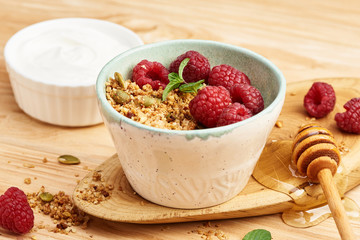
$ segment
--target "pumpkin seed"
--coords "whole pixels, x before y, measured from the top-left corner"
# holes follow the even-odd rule
[[[58,157],[58,161],[63,164],[69,165],[73,165],[81,163],[80,162],[80,161],[77,157],[70,155],[62,155]]]
[[[116,80],[121,88],[125,88],[125,82],[121,74],[117,72],[115,72],[114,75],[115,80]]]
[[[114,94],[113,99],[114,99],[116,103],[120,104],[124,104],[128,102],[130,99],[130,95],[124,91],[119,89],[117,89]]]
[[[53,195],[51,193],[47,192],[42,192],[39,196],[41,200],[45,202],[49,202],[52,201],[53,197]]]
[[[157,104],[161,102],[161,100],[160,99],[145,95],[144,97],[143,95],[143,100],[142,98],[144,106],[147,107],[154,105],[152,104]]]

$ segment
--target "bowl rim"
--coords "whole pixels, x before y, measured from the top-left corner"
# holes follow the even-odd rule
[[[105,111],[109,113],[115,119],[120,122],[122,121],[134,127],[152,132],[173,135],[189,135],[193,136],[212,135],[221,135],[226,132],[230,132],[234,129],[260,118],[264,115],[270,113],[278,104],[282,104],[285,98],[286,86],[286,80],[283,74],[277,66],[269,60],[263,56],[248,49],[230,44],[211,40],[189,39],[179,39],[175,40],[167,40],[146,44],[132,48],[118,55],[111,60],[101,69],[96,82],[96,92],[99,104],[101,104]],[[264,64],[269,66],[273,71],[279,84],[279,89],[275,98],[267,107],[257,114],[245,120],[224,126],[219,127],[189,130],[174,130],[158,128],[146,125],[130,119],[115,110],[106,99],[105,88],[105,83],[107,79],[107,69],[121,58],[123,58],[134,53],[142,50],[159,46],[183,43],[185,42],[195,44],[204,43],[223,47],[239,51],[256,59]]]
[[[92,87],[96,84],[93,82],[88,82],[72,84],[60,84],[53,82],[46,81],[37,78],[29,77],[27,73],[20,69],[18,64],[16,64],[16,59],[11,56],[16,50],[14,48],[14,44],[17,44],[18,39],[28,35],[28,32],[35,30],[44,26],[55,24],[59,24],[68,22],[87,23],[95,23],[103,24],[118,30],[123,34],[132,38],[134,42],[140,46],[144,44],[142,40],[136,33],[129,29],[123,26],[116,23],[100,19],[93,18],[79,17],[66,17],[64,18],[57,18],[41,21],[27,26],[19,30],[7,40],[4,49],[4,59],[9,68],[10,68],[23,78],[33,84],[33,82],[52,86],[68,88],[69,87]]]

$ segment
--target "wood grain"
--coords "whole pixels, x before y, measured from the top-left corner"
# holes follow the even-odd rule
[[[43,185],[51,192],[62,190],[71,195],[78,181],[90,172],[83,167],[94,169],[111,156],[115,152],[110,135],[102,124],[86,128],[65,128],[49,125],[35,120],[23,113],[16,104],[5,67],[3,49],[8,39],[19,30],[31,24],[45,20],[64,17],[88,17],[106,20],[120,24],[133,30],[147,43],[170,39],[188,38],[216,40],[248,48],[266,57],[273,62],[283,71],[288,83],[307,79],[343,77],[360,77],[360,2],[356,0],[339,1],[335,0],[301,1],[273,0],[266,1],[260,0],[249,1],[241,0],[206,1],[176,0],[171,1],[159,0],[148,1],[102,0],[47,1],[43,0],[0,0],[0,189],[1,193],[11,186],[18,186],[26,192],[35,192]],[[47,231],[54,226],[50,217],[35,213],[36,225],[42,221],[48,227],[23,236],[17,236],[0,229],[0,239],[29,239],[33,236],[40,240],[49,239],[201,239],[201,235],[191,231],[202,227],[202,222],[148,225],[120,223],[93,218],[87,229],[80,229],[69,235],[57,234]],[[212,225],[219,224],[222,231],[231,239],[241,239],[247,232],[256,228],[265,228],[272,233],[273,239],[316,240],[340,239],[334,221],[329,219],[314,227],[303,229],[298,229],[285,225],[278,214],[264,216],[212,221]],[[79,157],[82,162],[78,167],[64,167],[59,165],[55,158],[62,154],[71,154]],[[274,129],[272,136],[286,138],[292,128],[300,122],[300,118],[285,124],[282,129]],[[356,187],[345,195],[360,203],[360,187]],[[360,223],[351,221],[356,234],[360,237]],[[32,182],[29,186],[23,183],[25,177],[31,177]],[[24,168],[23,163],[35,164],[35,168]],[[214,226],[200,230],[216,230]],[[42,163],[44,156],[49,160],[46,164]],[[338,110],[343,111],[340,101]],[[348,177],[359,175],[359,171]],[[359,141],[354,135],[353,142]],[[292,99],[289,93],[287,100]]]

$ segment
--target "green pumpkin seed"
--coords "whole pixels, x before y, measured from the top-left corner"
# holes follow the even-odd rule
[[[117,89],[114,94],[113,99],[114,99],[116,103],[120,104],[124,104],[128,102],[130,99],[130,95],[124,91],[119,89]]]
[[[143,95],[143,100],[142,98],[144,106],[147,107],[154,105],[152,104],[157,104],[161,102],[161,100],[160,99],[145,95],[144,97]]]
[[[62,155],[58,157],[58,161],[63,164],[69,165],[73,165],[81,163],[80,162],[80,161],[77,157],[70,155]]]
[[[125,82],[121,74],[117,72],[115,72],[114,75],[115,80],[116,80],[121,88],[124,88],[125,86]]]
[[[53,197],[53,195],[51,193],[47,192],[42,192],[39,196],[41,200],[45,202],[49,202],[52,201]]]

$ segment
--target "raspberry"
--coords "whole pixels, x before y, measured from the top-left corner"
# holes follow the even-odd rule
[[[335,93],[333,87],[329,84],[322,82],[315,82],[304,97],[304,106],[310,116],[318,118],[324,117],[325,116],[333,110],[335,105],[336,99]]]
[[[230,92],[233,102],[238,102],[244,104],[246,108],[247,108],[252,112],[253,116],[264,109],[264,103],[263,98],[259,90],[253,86],[252,85],[240,83],[241,84],[235,84],[232,88],[231,86]]]
[[[337,122],[337,126],[341,129],[346,132],[360,134],[360,98],[353,98],[344,105],[345,110],[347,111],[342,113],[337,113],[335,116],[335,121]]]
[[[217,126],[223,126],[238,122],[246,119],[251,117],[252,115],[251,111],[245,106],[244,105],[237,102],[227,106],[221,113],[217,122]]]
[[[207,81],[210,70],[210,64],[207,58],[202,55],[198,52],[194,51],[187,51],[187,52],[179,56],[170,64],[169,71],[178,73],[179,67],[181,62],[186,58],[190,58],[189,62],[188,62],[183,71],[183,72],[182,76],[186,83],[192,82],[196,82],[200,80],[205,80],[205,82]]]
[[[189,104],[190,112],[196,121],[200,122],[202,124],[207,127],[215,127],[217,123],[218,118],[224,108],[228,105],[232,103],[231,100],[230,94],[224,87],[220,86],[207,86],[199,91],[197,95],[191,100]]]
[[[15,187],[11,187],[3,194],[5,195],[0,196],[0,226],[13,232],[21,234],[29,232],[32,228],[34,224],[34,217],[33,212],[27,200],[27,196],[25,195],[23,191]]]
[[[133,68],[132,79],[135,82],[141,87],[147,84],[149,84],[152,86],[153,90],[158,90],[160,86],[164,89],[169,82],[168,77],[169,72],[161,63],[157,62],[151,62],[147,60],[143,60],[140,62]]]
[[[220,86],[222,86],[226,88],[230,91],[231,87],[234,85],[239,83],[250,84],[250,81],[248,77],[242,72],[231,66],[224,64],[216,66],[214,66],[209,75],[208,81],[209,85]]]

